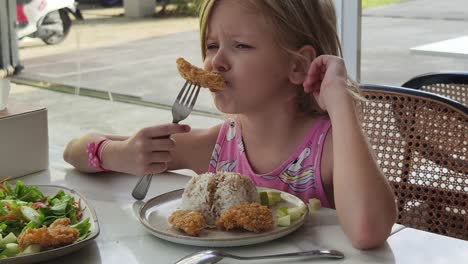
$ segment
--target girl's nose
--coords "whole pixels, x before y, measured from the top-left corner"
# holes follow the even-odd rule
[[[225,72],[229,71],[230,67],[227,59],[224,53],[220,50],[218,50],[218,51],[213,57],[211,63],[212,69],[217,72]]]

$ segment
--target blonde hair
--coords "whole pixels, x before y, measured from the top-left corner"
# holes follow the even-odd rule
[[[246,5],[253,10],[264,16],[271,24],[275,30],[275,37],[279,46],[291,54],[300,55],[295,51],[306,45],[312,45],[316,52],[316,56],[325,55],[333,55],[341,57],[342,53],[341,47],[336,28],[336,15],[333,0],[239,0],[239,3]],[[214,6],[218,0],[204,0],[200,7],[200,35],[202,54],[203,59],[205,59],[206,49],[206,42],[207,24]],[[302,84],[298,90],[298,96],[299,106],[301,111],[314,113],[320,112],[320,108],[310,99],[310,95],[303,93]],[[348,86],[349,90],[354,97],[360,99],[358,85],[348,78]]]

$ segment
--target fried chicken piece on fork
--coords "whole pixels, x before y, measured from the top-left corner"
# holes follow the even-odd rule
[[[225,87],[225,81],[221,75],[217,73],[207,71],[197,67],[193,65],[184,59],[179,57],[176,61],[179,73],[185,79],[195,84],[208,88],[215,90],[223,90]]]

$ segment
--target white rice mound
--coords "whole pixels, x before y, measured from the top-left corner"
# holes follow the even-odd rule
[[[242,202],[259,202],[259,196],[256,187],[249,178],[236,173],[228,172],[217,172],[216,174],[210,173],[206,173],[195,176],[189,181],[185,188],[182,198],[182,210],[189,210],[199,211],[203,214],[209,225],[213,225],[217,217],[233,206],[237,205]]]

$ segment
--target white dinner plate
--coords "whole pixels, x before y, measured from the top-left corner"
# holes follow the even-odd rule
[[[291,194],[285,192],[281,192],[282,202],[272,208],[273,214],[275,221],[274,228],[266,232],[256,233],[245,231],[224,231],[216,229],[206,229],[197,237],[187,235],[181,231],[174,228],[168,221],[169,216],[175,211],[180,209],[183,188],[160,195],[149,200],[141,207],[139,217],[140,222],[154,235],[162,239],[181,244],[208,247],[225,247],[240,246],[260,243],[273,240],[284,236],[298,229],[305,221],[308,211],[299,219],[291,223],[291,225],[286,227],[280,227],[276,225],[276,207],[281,206],[295,207],[296,206],[304,206],[308,210],[303,201]],[[278,191],[269,188],[257,187],[258,191]]]
[[[98,236],[100,231],[98,221],[94,210],[86,200],[84,197],[74,190],[65,187],[52,185],[33,185],[38,187],[41,192],[46,196],[54,196],[58,191],[62,190],[66,193],[74,197],[75,201],[81,201],[81,207],[84,209],[82,219],[90,218],[90,234],[85,239],[75,243],[58,248],[22,256],[19,256],[0,259],[0,264],[25,264],[42,262],[56,258],[73,252],[87,245],[91,242]]]

